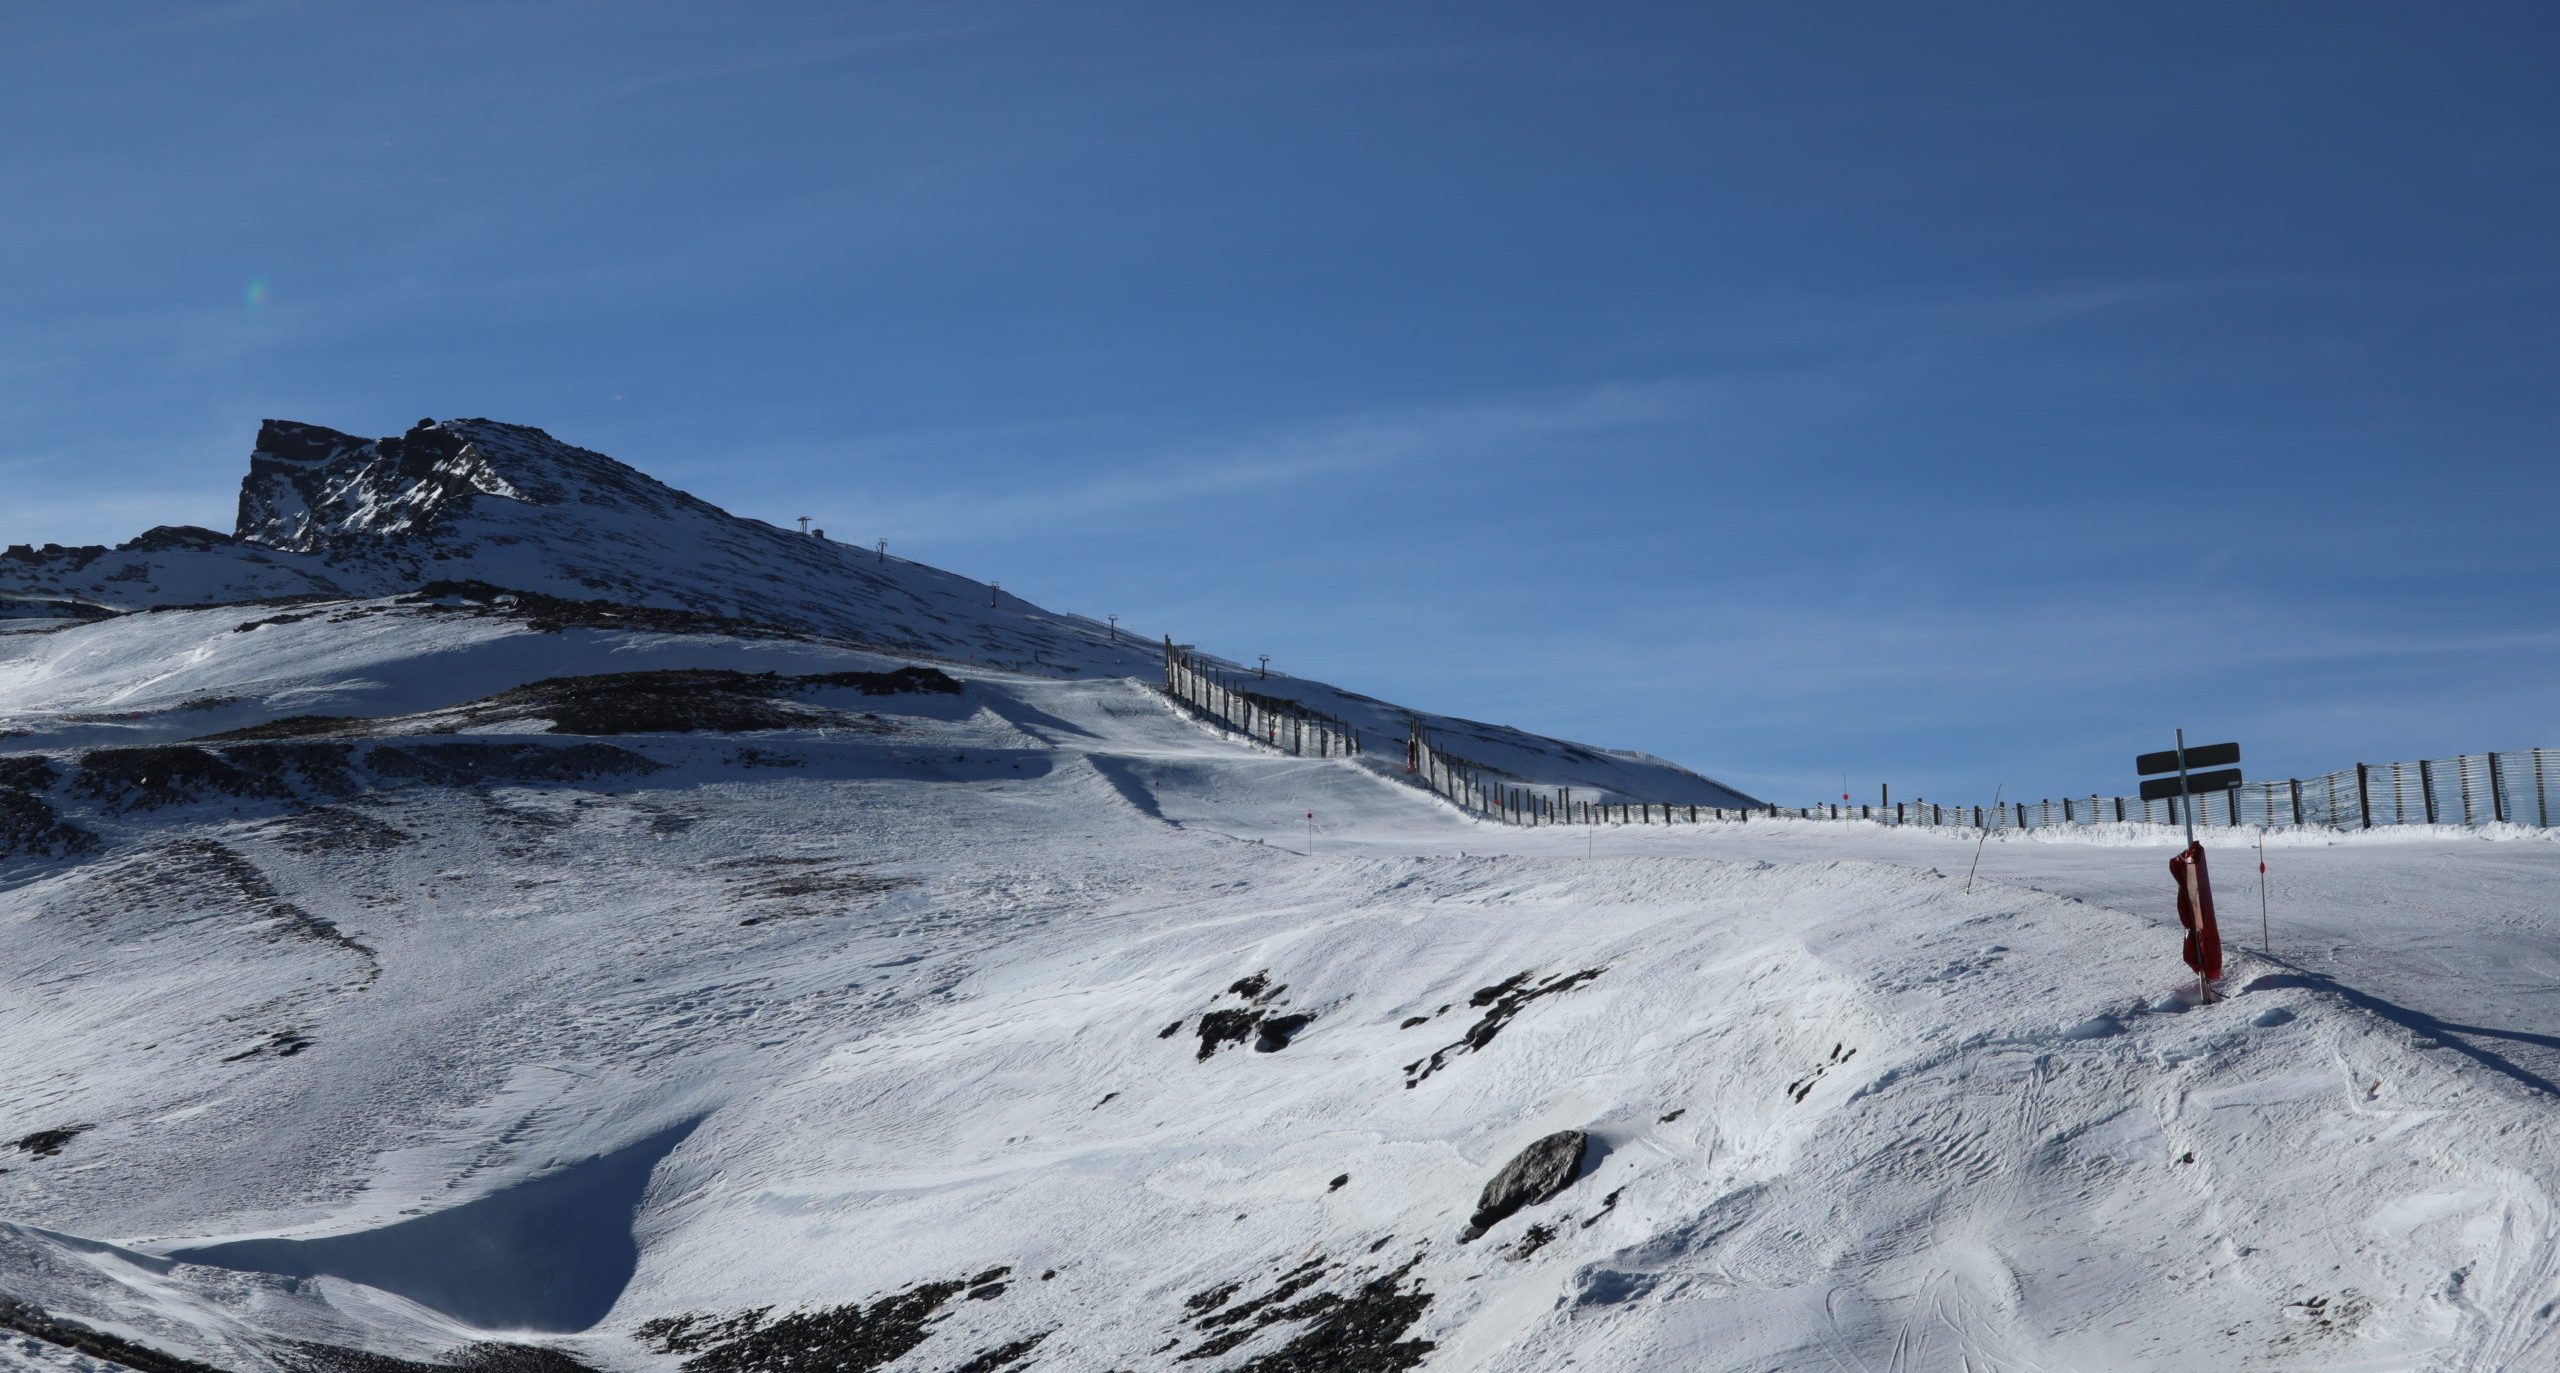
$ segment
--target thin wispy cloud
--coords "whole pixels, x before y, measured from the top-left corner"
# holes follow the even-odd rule
[[[1296,430],[1244,439],[1207,442],[1072,481],[1002,489],[978,486],[903,492],[858,504],[867,516],[911,539],[989,541],[1111,528],[1201,505],[1222,505],[1241,495],[1298,488],[1325,479],[1383,470],[1489,460],[1564,438],[1662,425],[1691,412],[1707,388],[1699,382],[1676,381],[1609,385],[1560,396],[1470,402],[1332,420]]]

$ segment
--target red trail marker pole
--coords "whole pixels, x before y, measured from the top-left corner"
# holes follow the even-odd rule
[[[2265,831],[2262,826],[2259,838],[2259,857],[2258,868],[2261,879],[2262,911],[2262,945],[2265,952],[2271,953],[2272,949],[2268,921],[2267,872],[2264,850]]]

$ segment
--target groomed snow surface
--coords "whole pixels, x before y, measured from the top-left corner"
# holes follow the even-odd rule
[[[961,694],[812,695],[829,720],[803,729],[558,739],[541,719],[477,721],[441,742],[609,747],[638,757],[565,780],[427,777],[362,763],[335,795],[83,786],[88,748],[169,741],[298,714],[408,715],[559,674],[712,667],[813,674],[899,665],[813,642],[613,633],[397,614],[232,631],[248,613],[179,611],[0,637],[1,753],[51,760],[50,804],[101,842],[83,855],[0,859],[0,1294],[121,1339],[232,1371],[332,1366],[296,1341],[431,1362],[492,1341],[544,1344],[595,1368],[1197,1369],[2494,1370],[2560,1367],[2558,846],[2535,832],[2277,836],[2268,847],[2271,954],[2260,943],[2253,835],[2208,833],[2233,964],[2222,1001],[2199,1007],[2178,958],[2163,831],[1993,837],[1968,893],[1972,835],[1815,823],[1519,831],[1467,821],[1376,765],[1288,758],[1218,734],[1133,680],[1060,681],[954,668]],[[1588,1134],[1572,1183],[1461,1244],[1484,1184],[1527,1145],[1564,1130]],[[0,1332],[0,1368],[105,1368],[102,1358]]]

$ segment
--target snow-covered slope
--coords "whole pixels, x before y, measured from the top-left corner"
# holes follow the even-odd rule
[[[1289,759],[1211,732],[1138,683],[943,664],[956,693],[892,656],[805,636],[564,625],[454,599],[153,613],[0,639],[1,916],[0,1287],[0,1325],[102,1334],[126,1362],[403,1373],[377,1356],[479,1368],[776,1369],[2524,1369],[2560,1366],[2560,1140],[2550,910],[2560,847],[2533,835],[2280,837],[2271,852],[2274,954],[2236,953],[2228,1001],[2193,1006],[2164,899],[2169,835],[2131,831],[1993,843],[1969,892],[1963,839],[1837,824],[1522,831],[1472,823],[1367,761]],[[1510,1215],[1479,1215],[1488,1180],[1536,1143],[1567,1162]],[[2214,836],[2235,943],[2248,890],[2235,835]],[[0,1358],[71,1368],[58,1343],[0,1341]],[[582,693],[534,679],[657,671]]]
[[[313,425],[271,419],[261,428],[243,485],[235,534],[166,526],[113,549],[13,546],[0,555],[0,621],[301,598],[362,601],[463,584],[579,602],[665,609],[797,635],[1050,677],[1159,677],[1162,639],[1045,609],[955,573],[734,516],[617,461],[525,426],[464,419],[420,422],[400,436],[366,440]],[[1259,684],[1352,721],[1381,744],[1398,746],[1414,720],[1477,763],[1533,785],[1573,787],[1586,796],[1716,805],[1749,804],[1744,795],[1661,759],[1605,750],[1397,706],[1292,677]],[[260,639],[249,656],[299,665],[298,647]],[[564,618],[558,607],[521,606],[514,617],[539,624]],[[18,695],[18,712],[46,709],[61,698]],[[338,621],[344,608],[302,605],[293,612]],[[213,688],[185,672],[191,689],[198,696]]]

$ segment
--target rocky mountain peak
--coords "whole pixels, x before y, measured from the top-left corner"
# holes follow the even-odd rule
[[[403,434],[369,440],[314,424],[273,419],[263,422],[240,497],[236,536],[245,541],[294,552],[327,552],[419,540],[446,531],[459,517],[491,500],[532,507],[599,506],[661,515],[700,503],[609,457],[560,442],[540,429],[482,419],[421,420]]]
[[[353,538],[403,540],[431,533],[479,493],[523,500],[520,490],[495,472],[461,431],[424,419],[401,436],[367,440],[315,425],[272,419],[263,422],[241,492],[236,532],[242,540],[296,552],[321,552]]]

